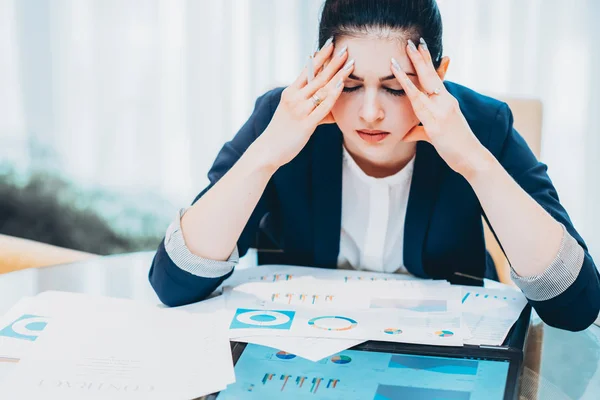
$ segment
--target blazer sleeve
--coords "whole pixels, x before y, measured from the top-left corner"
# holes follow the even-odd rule
[[[237,242],[237,246],[229,260],[221,263],[213,260],[204,260],[193,256],[185,246],[181,234],[177,232],[177,223],[172,224],[175,229],[170,228],[164,240],[160,243],[149,271],[149,280],[160,300],[167,306],[178,306],[203,300],[209,295],[231,274],[239,256],[245,255],[249,248],[253,246],[260,221],[269,210],[275,192],[271,183],[269,183],[257,204]],[[267,127],[273,115],[280,98],[282,89],[274,89],[257,99],[253,113],[234,138],[223,146],[208,174],[210,184],[195,198],[194,203],[216,184],[233,166],[253,142]]]
[[[600,280],[597,268],[584,241],[574,227],[565,209],[561,204],[557,193],[547,173],[547,166],[539,162],[523,138],[513,127],[513,116],[507,104],[501,104],[496,117],[501,129],[501,133],[490,136],[489,149],[497,152],[496,156],[501,164],[518,184],[559,223],[563,225],[563,240],[557,257],[544,273],[535,277],[522,278],[511,271],[514,281],[522,290],[530,303],[545,323],[555,327],[573,331],[583,330],[590,326],[598,316],[600,308]]]

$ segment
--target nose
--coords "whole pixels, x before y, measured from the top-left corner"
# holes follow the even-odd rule
[[[359,115],[361,119],[370,124],[378,121],[384,119],[384,112],[382,107],[379,101],[376,91],[367,91],[363,98],[363,103],[361,107]]]

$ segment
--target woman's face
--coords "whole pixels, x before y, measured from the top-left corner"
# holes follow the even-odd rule
[[[403,137],[419,122],[400,84],[392,74],[390,58],[394,57],[413,82],[420,88],[415,70],[406,52],[406,41],[397,39],[383,39],[368,37],[346,37],[336,39],[336,48],[340,49],[348,45],[348,59],[355,59],[355,70],[345,82],[344,90],[332,110],[332,115],[343,134],[345,146],[352,155],[375,165],[383,165],[393,163],[395,158],[406,154],[406,148],[415,144],[403,142]]]

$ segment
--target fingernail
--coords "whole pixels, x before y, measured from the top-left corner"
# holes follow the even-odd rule
[[[309,54],[309,58],[307,64],[307,81],[309,82],[313,80],[315,76],[314,71],[313,56]]]
[[[424,50],[428,50],[428,48],[425,40],[421,37],[420,40],[420,44],[423,48]]]
[[[395,58],[393,57],[392,56],[391,60],[393,68],[397,70],[397,71],[401,71],[400,65],[399,64]]]
[[[353,64],[354,66],[355,60],[353,59],[349,61],[344,65],[343,69],[345,70],[349,70],[352,66]]]
[[[343,84],[343,79],[340,79],[336,85],[336,89],[339,89]]]
[[[338,52],[337,56],[339,57],[342,57],[347,50],[347,46],[345,46]]]
[[[417,50],[417,48],[412,40],[409,39],[408,42],[409,47],[411,51],[416,52]]]
[[[322,50],[330,46],[333,42],[333,36],[329,38],[324,44],[321,49]]]

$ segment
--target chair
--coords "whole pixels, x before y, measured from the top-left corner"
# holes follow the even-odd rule
[[[542,121],[542,104],[540,100],[523,98],[501,98],[499,99],[507,103],[512,111],[514,118],[514,127],[523,137],[537,158],[539,159],[541,147]],[[494,262],[501,282],[511,284],[509,263],[486,222],[484,221],[484,231],[487,250],[490,254]]]
[[[0,235],[0,274],[4,273],[29,268],[33,268],[68,263],[85,260],[97,256],[92,254],[63,248],[33,241],[4,235]]]

